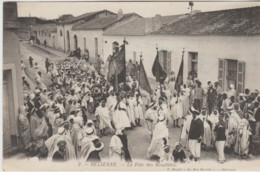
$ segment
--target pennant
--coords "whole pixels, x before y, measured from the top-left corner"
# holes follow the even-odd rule
[[[143,67],[143,63],[141,59],[140,60],[139,79],[139,86],[150,94],[152,94],[152,90],[150,86],[150,84],[147,77],[144,66]]]
[[[108,69],[109,69],[107,78],[109,82],[113,84],[116,91],[119,83],[127,81],[126,80],[126,72],[125,55],[125,45],[124,43],[121,47],[120,51],[113,56],[109,62],[109,65]]]
[[[180,90],[180,87],[183,83],[183,57],[182,55],[182,59],[179,70],[176,81],[175,86],[175,91],[176,89],[179,93]]]
[[[157,51],[157,54],[152,68],[152,72],[154,76],[155,77],[157,82],[163,83],[166,78],[167,74],[166,73],[163,69],[159,61],[159,56]]]

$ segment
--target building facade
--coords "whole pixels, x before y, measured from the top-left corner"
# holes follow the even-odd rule
[[[96,59],[99,55],[102,59],[104,57],[103,44],[104,43],[103,38],[103,33],[107,30],[111,29],[117,26],[122,25],[137,18],[141,18],[142,17],[134,13],[125,14],[124,15],[120,9],[118,15],[103,16],[103,17],[96,18],[90,21],[73,27],[72,29],[73,39],[77,38],[77,47],[84,51],[86,49],[88,50],[90,58],[91,57],[95,57]],[[75,45],[74,43],[74,47],[76,47]]]
[[[163,19],[150,23],[151,19],[137,20],[132,23],[126,25],[104,33],[104,57],[111,55],[113,51],[113,43],[118,42],[120,45],[125,37],[129,44],[126,47],[126,59],[135,59],[139,60],[139,55],[142,53],[144,64],[148,77],[153,78],[152,71],[152,66],[157,53],[156,46],[158,46],[160,61],[165,71],[169,72],[173,70],[177,76],[183,56],[184,62],[183,78],[185,82],[190,71],[195,71],[204,85],[209,81],[219,81],[224,91],[229,89],[230,84],[234,84],[238,92],[243,92],[245,88],[255,89],[259,89],[260,82],[260,78],[256,73],[259,67],[260,61],[260,51],[259,47],[260,37],[260,30],[252,30],[252,28],[260,28],[257,26],[252,26],[257,24],[252,17],[260,14],[259,6],[253,8],[239,9],[197,14],[191,15],[186,15],[168,20],[169,24],[161,25]],[[217,22],[215,27],[212,26],[212,22],[209,19],[213,16],[221,16]],[[139,29],[134,32],[125,30],[131,26]],[[241,24],[239,25],[240,20],[248,20],[247,27]],[[238,24],[227,20],[232,17],[237,19]],[[190,22],[190,17],[197,21],[191,27]],[[244,19],[239,18],[242,12]],[[201,21],[206,14],[205,21]],[[222,31],[223,27],[226,29]],[[251,13],[255,13],[253,16]],[[223,24],[218,24],[218,22]]]
[[[36,25],[33,29],[36,33],[36,40],[38,40],[40,44],[41,44],[48,47],[55,48],[57,47],[57,25],[55,24],[43,24],[41,25]]]
[[[16,33],[19,28],[19,23],[17,19],[17,6],[16,2],[4,2],[4,19],[3,42],[3,102],[2,100],[3,106],[3,149],[4,155],[11,150],[17,146],[19,133],[18,132],[18,111],[19,107],[23,104],[23,96],[21,70],[21,62],[19,48],[19,39]]]
[[[116,14],[106,10],[102,10],[104,11],[101,11],[89,13],[84,14],[76,17],[72,17],[66,20],[60,22],[57,26],[57,49],[67,52],[72,51],[78,48],[79,43],[77,35],[74,34],[72,30],[72,27],[83,23],[87,22],[96,18],[112,15],[116,15]]]

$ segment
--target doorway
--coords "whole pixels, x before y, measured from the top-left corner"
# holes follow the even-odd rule
[[[69,53],[70,49],[70,35],[68,30],[67,32],[67,50]]]
[[[11,70],[4,70],[3,77],[3,115],[3,136],[3,150],[6,150],[12,147],[11,130],[11,115],[13,111],[13,106],[12,108],[13,103],[10,92],[12,88],[12,77]]]
[[[86,49],[86,37],[83,38],[83,42],[84,46],[83,44],[84,48],[84,53]]]
[[[53,36],[53,47],[55,50],[55,36]]]
[[[74,49],[76,50],[78,47],[78,42],[77,35],[74,35]]]
[[[99,57],[98,56],[98,38],[95,38],[95,58]]]

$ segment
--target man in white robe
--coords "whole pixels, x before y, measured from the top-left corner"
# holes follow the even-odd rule
[[[121,139],[117,136],[123,134],[122,131],[122,127],[121,129],[117,129],[115,134],[116,135],[112,136],[109,147],[109,160],[114,161],[112,162],[117,162],[124,161],[124,157],[123,146]]]
[[[134,105],[135,100],[132,94],[130,92],[129,95],[128,95],[126,100],[127,108],[127,113],[132,127],[136,126],[135,110]]]
[[[164,146],[166,146],[168,141],[169,133],[168,129],[166,125],[166,119],[164,115],[160,113],[158,118],[158,122],[155,126],[153,133],[152,140],[147,152],[147,157],[150,158],[155,155],[156,156],[160,157],[159,158],[163,157],[164,153]]]
[[[152,137],[155,125],[157,124],[157,120],[158,116],[157,111],[155,104],[156,103],[151,103],[148,108],[144,115],[144,117],[148,131],[152,139]]]
[[[112,126],[111,123],[110,115],[109,117],[110,112],[108,108],[107,106],[106,108],[106,104],[105,100],[102,100],[100,104],[97,108],[95,114],[95,115],[97,118],[99,122],[99,128],[101,136],[105,135],[105,130],[108,126],[113,132],[114,130]]]
[[[75,151],[70,138],[69,135],[66,135],[66,132],[64,128],[62,127],[60,127],[57,134],[55,134],[47,140],[45,142],[46,148],[47,146],[48,152],[47,161],[52,161],[53,159],[54,154],[58,151],[59,151],[59,148],[58,143],[61,141],[65,141],[66,143],[64,159],[64,161],[75,160],[76,158]]]

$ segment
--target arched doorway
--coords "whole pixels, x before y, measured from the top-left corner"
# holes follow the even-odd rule
[[[75,51],[78,47],[78,42],[77,37],[78,36],[74,35],[74,45]]]
[[[70,38],[69,31],[67,31],[67,50],[69,53],[70,49]]]

